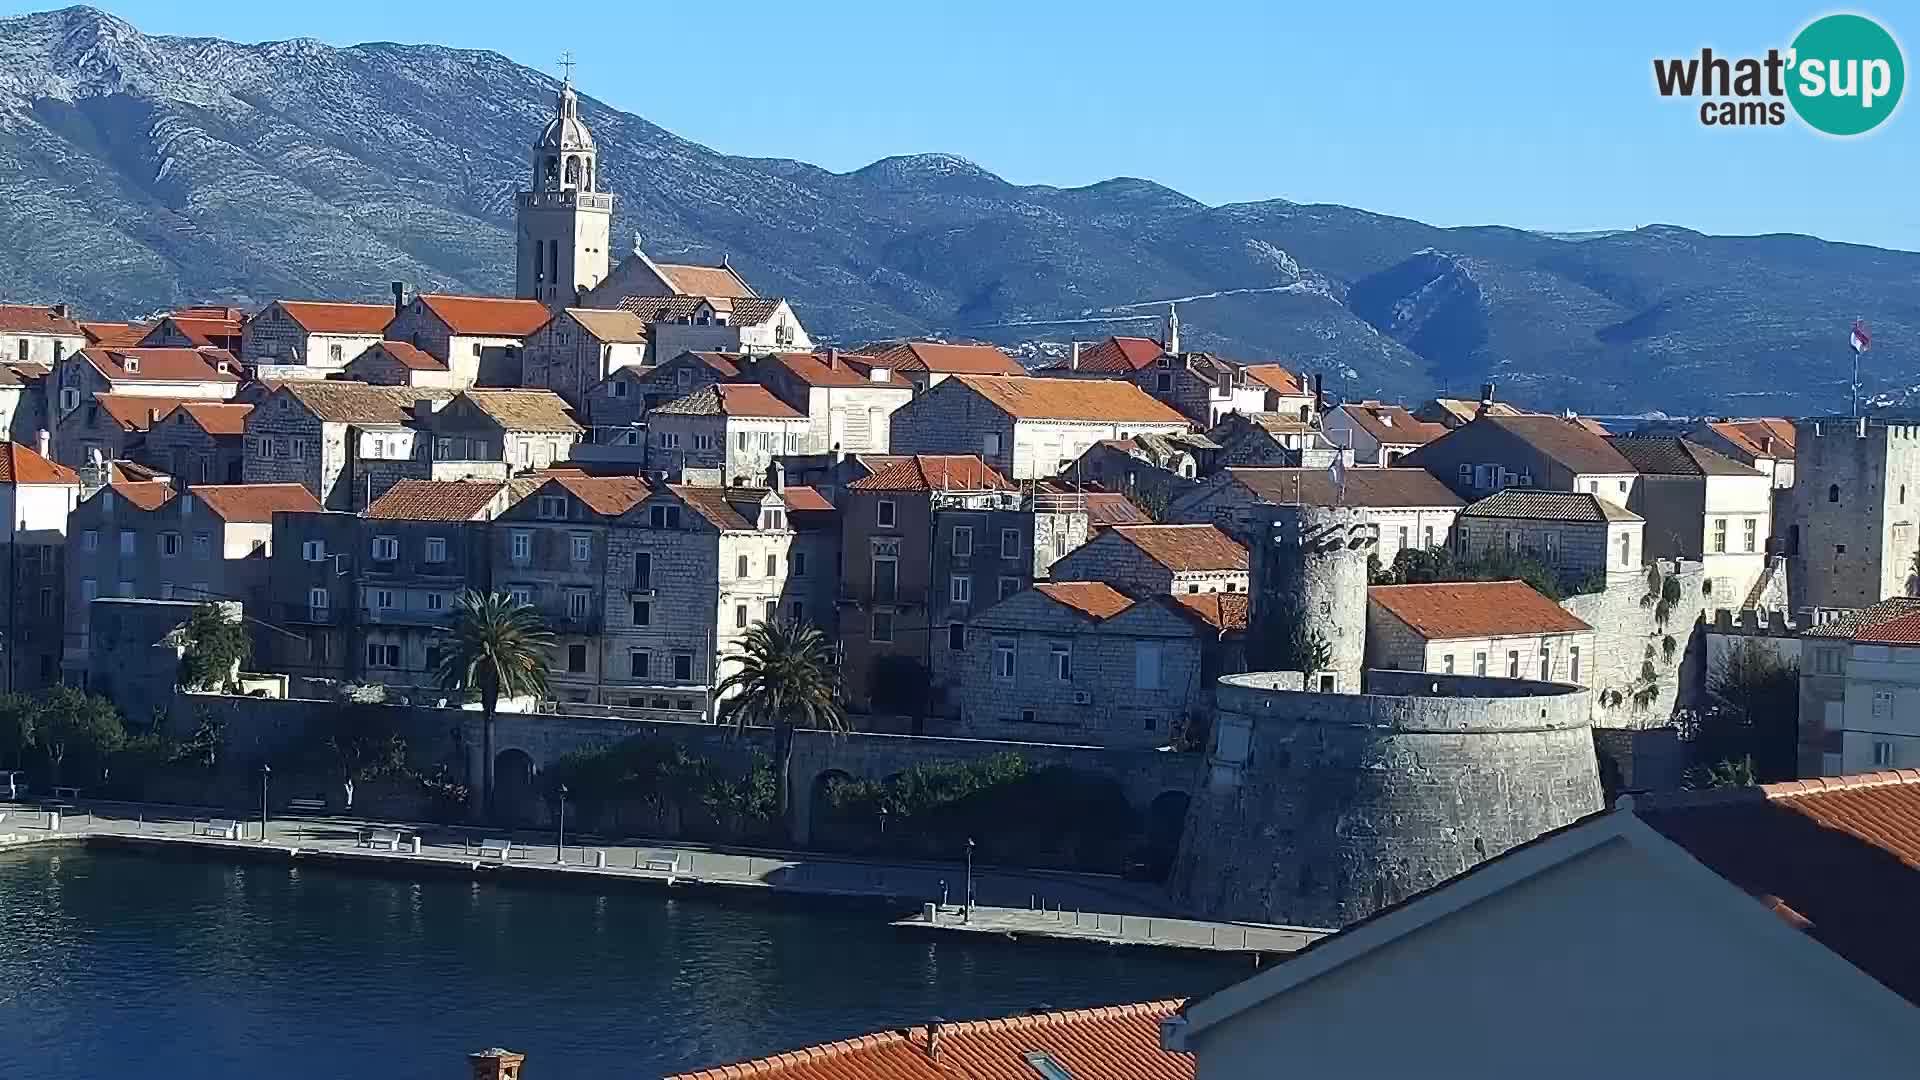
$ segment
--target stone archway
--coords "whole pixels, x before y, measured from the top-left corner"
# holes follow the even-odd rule
[[[534,762],[526,751],[516,748],[508,748],[496,754],[494,766],[493,818],[500,823],[516,826],[530,826],[538,823],[539,797],[534,784]]]
[[[1149,805],[1145,817],[1145,832],[1140,854],[1143,875],[1155,880],[1164,880],[1176,855],[1187,817],[1191,799],[1187,792],[1169,790],[1155,797]]]

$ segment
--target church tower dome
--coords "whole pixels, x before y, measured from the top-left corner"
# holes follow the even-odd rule
[[[571,59],[562,61],[568,70],[556,96],[555,112],[531,148],[531,189],[517,195],[516,295],[542,301],[555,308],[574,305],[583,292],[604,280],[610,266],[609,245],[613,195],[602,192],[597,166],[597,149],[588,127],[580,117],[578,98],[571,81]]]

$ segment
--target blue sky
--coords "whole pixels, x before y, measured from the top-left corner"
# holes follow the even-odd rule
[[[304,36],[344,45],[367,40],[427,41],[494,50],[551,71],[562,49],[574,52],[583,91],[725,153],[798,158],[841,171],[893,154],[943,150],[970,158],[1014,182],[1078,185],[1121,174],[1154,179],[1211,204],[1275,198],[1340,203],[1446,225],[1495,223],[1550,230],[1626,228],[1658,221],[1723,233],[1804,232],[1830,239],[1920,250],[1920,118],[1911,102],[1871,136],[1831,140],[1800,127],[1715,129],[1701,126],[1696,105],[1655,95],[1650,68],[1654,56],[1763,54],[1828,7],[1766,0],[1473,4],[1187,0],[1175,3],[1073,0],[765,3],[747,0],[716,6],[570,0],[566,4],[339,0],[320,5],[270,5],[234,0],[122,0],[109,8],[148,31],[259,41]],[[1863,8],[1901,37],[1912,65],[1920,11],[1883,1]],[[0,11],[32,9],[0,0]]]

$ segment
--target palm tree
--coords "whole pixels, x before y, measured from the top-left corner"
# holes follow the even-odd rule
[[[535,608],[504,593],[483,594],[467,589],[456,597],[448,643],[435,676],[438,685],[450,691],[478,695],[483,713],[483,791],[481,806],[490,810],[493,798],[495,713],[500,698],[545,695],[551,650],[556,640]]]
[[[774,729],[773,768],[777,782],[779,814],[783,829],[787,827],[791,800],[791,763],[794,729],[804,727],[842,734],[851,729],[840,702],[838,675],[828,640],[818,628],[792,621],[759,621],[748,628],[732,658],[740,665],[715,688],[718,695],[738,694],[727,701],[725,713],[739,731],[750,724]]]

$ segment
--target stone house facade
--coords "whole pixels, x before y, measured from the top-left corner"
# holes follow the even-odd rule
[[[343,374],[346,381],[364,382],[373,385],[406,386],[445,390],[465,389],[471,382],[461,383],[446,362],[423,351],[406,342],[394,341],[381,341],[369,346],[346,365]]]
[[[1645,519],[1646,557],[1700,561],[1715,605],[1741,606],[1767,567],[1774,489],[1769,476],[1684,438],[1615,438],[1613,443],[1639,471],[1627,506]]]
[[[636,315],[646,326],[649,362],[657,363],[687,351],[709,351],[729,353],[768,353],[811,350],[813,344],[785,299],[747,296],[679,295],[671,296],[625,297],[613,306]],[[591,297],[588,306],[599,306]]]
[[[523,356],[522,386],[552,390],[575,409],[585,410],[588,391],[617,370],[641,367],[647,363],[648,343],[647,323],[633,311],[564,308],[527,338]]]
[[[1117,748],[1163,747],[1195,710],[1209,707],[1210,689],[1202,675],[1202,638],[1180,604],[1168,596],[1135,601],[1102,582],[1039,583],[979,613],[967,627],[964,646],[953,653],[954,686],[948,701],[948,716],[965,737],[1102,745]]]
[[[1375,552],[1381,563],[1390,567],[1401,550],[1443,547],[1451,542],[1454,523],[1465,502],[1423,469],[1352,469],[1343,474],[1344,488],[1337,488],[1329,471],[1323,468],[1228,467],[1170,505],[1165,520],[1176,523],[1212,523],[1243,544],[1253,544],[1256,506],[1293,504],[1352,507],[1377,528],[1379,540]]]
[[[1446,433],[1400,459],[1403,465],[1424,468],[1464,498],[1475,499],[1511,487],[1589,493],[1623,507],[1627,505],[1636,471],[1608,439],[1575,422],[1555,416],[1531,415],[1502,416],[1487,414]]]
[[[972,454],[1014,481],[1051,477],[1102,439],[1128,439],[1137,434],[1183,434],[1193,427],[1186,417],[1127,382],[1094,378],[1043,378],[954,375],[892,414],[893,452],[907,454]]]
[[[657,406],[649,413],[646,432],[648,440],[647,469],[652,475],[678,479],[688,469],[716,470],[726,485],[764,483],[774,460],[799,453],[807,438],[811,421],[758,384],[715,384],[681,399]]]
[[[245,422],[254,405],[244,403],[183,401],[147,430],[144,444],[135,459],[191,484],[235,484],[244,482]]]
[[[1584,491],[1580,493],[1509,489],[1476,501],[1459,511],[1454,530],[1454,550],[1463,557],[1476,557],[1494,548],[1515,551],[1533,557],[1569,582],[1600,573],[1610,578],[1637,576],[1648,561],[1644,540],[1645,522],[1637,514]]]
[[[1395,464],[1402,458],[1446,433],[1448,429],[1440,424],[1419,421],[1403,406],[1370,400],[1364,402],[1342,405],[1327,412],[1321,419],[1322,430],[1335,445],[1352,451],[1352,464],[1385,466]]]
[[[241,334],[240,360],[254,367],[262,379],[319,379],[340,373],[362,352],[382,339],[386,326],[397,314],[391,305],[331,302],[275,301],[247,320]]]
[[[438,478],[453,478],[442,474],[462,463],[503,463],[511,470],[537,470],[565,461],[585,431],[560,396],[545,389],[475,389],[461,392],[423,416],[416,406],[413,419],[432,441],[432,457]]]
[[[1913,561],[1920,544],[1920,421],[1872,418],[1808,417],[1795,421],[1795,477],[1785,538],[1793,607],[1869,607],[1883,599],[1914,593]]]
[[[42,365],[0,362],[0,436],[37,446],[40,432],[52,430],[47,398],[50,369]]]
[[[714,352],[683,352],[650,368],[626,368],[612,374],[601,387],[594,387],[589,394],[589,415],[595,428],[628,425],[642,420],[651,409],[667,402],[680,399],[721,381],[738,381],[740,355]]]
[[[997,347],[989,344],[961,344],[919,341],[903,341],[863,348],[857,361],[873,366],[889,368],[908,380],[918,392],[923,392],[954,374],[1025,375],[1027,371],[1017,360]]]
[[[1368,667],[1592,685],[1595,669],[1593,628],[1521,581],[1371,586],[1368,591],[1366,662]]]
[[[247,483],[300,483],[329,509],[351,510],[366,506],[374,496],[369,493],[369,465],[363,454],[372,452],[375,428],[381,439],[381,451],[375,462],[388,460],[387,431],[398,437],[413,421],[416,401],[445,399],[445,392],[323,380],[282,384],[257,402],[245,421],[243,475]],[[410,434],[403,440],[405,461],[413,461],[415,443]],[[378,466],[390,473],[416,474],[407,467]],[[366,428],[364,441],[354,427]]]
[[[889,453],[891,442],[891,416],[915,396],[912,384],[887,368],[855,364],[833,350],[823,355],[808,353],[780,353],[757,357],[743,357],[738,363],[741,380],[758,383],[807,417],[810,423],[801,453]]]
[[[63,417],[50,439],[51,455],[67,467],[83,470],[83,478],[92,485],[102,482],[95,465],[120,460],[135,460],[147,464],[154,464],[146,446],[150,431],[187,399],[109,393],[96,395]]]
[[[47,306],[0,304],[0,363],[38,365],[50,368],[58,366],[69,355],[87,347],[89,343],[84,331],[65,304]]]
[[[515,386],[520,384],[523,347],[527,338],[548,322],[551,312],[536,300],[423,294],[404,305],[383,331],[385,339],[405,342],[447,363],[457,385]]]
[[[1133,597],[1229,592],[1246,594],[1249,583],[1248,549],[1212,524],[1158,524],[1111,527],[1056,562],[1050,572],[1054,581],[1101,581]]]
[[[0,597],[0,627],[5,632],[4,685],[12,692],[30,691],[58,680],[66,602],[65,552],[69,518],[77,506],[82,491],[79,475],[32,448],[15,442],[0,442],[0,533],[6,570],[0,577],[5,592]]]
[[[1336,459],[1351,464],[1351,451],[1338,449],[1316,425],[1317,421],[1303,420],[1292,414],[1276,412],[1229,414],[1207,432],[1207,438],[1221,448],[1215,455],[1216,466],[1302,467],[1312,469],[1327,469]]]
[[[95,347],[71,354],[51,371],[48,386],[53,399],[49,407],[57,457],[66,462],[71,453],[63,453],[64,427],[69,417],[99,394],[156,397],[169,400],[226,400],[234,397],[239,388],[238,364],[224,350],[179,348],[135,349],[108,349]]]

